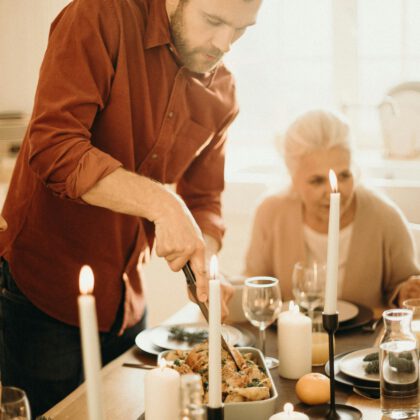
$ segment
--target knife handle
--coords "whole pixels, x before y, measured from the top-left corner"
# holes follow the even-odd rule
[[[196,286],[196,280],[190,264],[189,260],[183,268],[183,271],[186,277],[188,288],[195,299],[196,300],[196,304],[199,306],[202,313],[205,319],[208,321],[208,308],[206,304],[200,301],[199,300],[197,295]]]
[[[187,262],[183,268],[182,269],[186,277],[188,285],[189,284],[194,285],[196,284],[196,280],[189,261],[187,261]]]

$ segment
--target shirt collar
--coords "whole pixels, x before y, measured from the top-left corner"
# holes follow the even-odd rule
[[[147,21],[147,25],[145,35],[145,45],[146,49],[152,48],[158,46],[160,46],[171,43],[171,37],[169,27],[169,21],[166,9],[166,4],[165,0],[152,0],[148,2],[150,6],[149,11],[149,15]]]

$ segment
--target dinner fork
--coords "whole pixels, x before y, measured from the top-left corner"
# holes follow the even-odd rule
[[[363,389],[356,386],[355,387],[354,385],[353,390],[354,393],[366,398],[369,399],[375,400],[380,398],[380,393],[379,389]]]
[[[381,322],[382,321],[382,317],[381,317],[377,319],[372,319],[368,324],[363,326],[361,331],[373,333]]]

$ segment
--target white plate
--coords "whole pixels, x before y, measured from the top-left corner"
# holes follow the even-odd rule
[[[171,339],[169,329],[175,325],[165,325],[154,328],[151,333],[151,340],[154,345],[164,349],[177,350],[190,350],[197,344],[196,342],[191,344],[185,341],[180,341]],[[224,337],[227,342],[234,346],[240,343],[240,342],[243,337],[241,331],[234,327],[229,325],[222,325],[222,332]],[[191,323],[187,324],[175,324],[179,327],[191,332],[204,330],[208,332],[208,325],[204,323]]]
[[[337,305],[337,310],[339,314],[339,322],[344,322],[350,320],[354,318],[358,315],[359,311],[358,307],[354,304],[353,303],[341,300],[338,300]]]
[[[155,346],[151,340],[151,336],[153,331],[152,329],[145,329],[138,334],[135,339],[135,343],[139,349],[140,348],[143,351],[150,354],[159,355],[164,349],[161,348],[157,346]]]
[[[341,372],[351,377],[368,381],[379,382],[379,374],[367,374],[364,369],[364,368],[367,363],[362,360],[368,354],[379,351],[379,349],[372,347],[352,352],[343,357],[340,361],[339,367]]]

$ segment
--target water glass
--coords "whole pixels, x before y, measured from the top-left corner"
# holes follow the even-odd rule
[[[416,339],[411,330],[410,326],[412,318],[412,311],[407,309],[391,309],[383,313],[385,331],[380,343],[380,381],[381,409],[383,414],[391,419],[405,419],[416,417],[419,411],[419,366],[417,352],[417,344]]]
[[[411,329],[417,340],[417,346],[419,350],[420,348],[420,299],[418,298],[411,298],[413,299],[408,299],[404,301],[403,302],[403,307],[412,311],[413,315],[411,325]]]
[[[20,389],[15,387],[3,386],[1,389],[1,399],[0,420],[31,420],[31,415],[29,403],[25,392]]]
[[[315,309],[323,306],[324,300],[325,288],[326,272],[325,265],[315,263],[309,264],[299,262],[295,264],[292,275],[292,289],[295,300],[297,304],[308,312],[308,315],[313,321]]]
[[[265,331],[267,327],[275,321],[279,314],[281,309],[281,295],[279,282],[276,278],[263,276],[249,278],[245,280],[244,288],[242,298],[243,309],[246,317],[251,323],[251,324],[259,328],[261,346],[267,367],[271,369],[278,366],[278,360],[272,357],[265,356]]]

